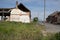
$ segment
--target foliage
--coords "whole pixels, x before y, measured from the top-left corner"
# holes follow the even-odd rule
[[[51,33],[44,37],[43,38],[42,40],[60,40],[60,32],[56,33]]]
[[[38,22],[38,17],[35,17],[33,20],[33,22]]]
[[[58,33],[56,33],[54,37],[55,37],[56,40],[60,40],[60,32]]]

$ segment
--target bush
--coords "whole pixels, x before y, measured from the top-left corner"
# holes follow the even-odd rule
[[[38,17],[35,17],[33,20],[33,22],[38,22]]]
[[[60,40],[60,32],[55,34],[55,38],[56,40]]]

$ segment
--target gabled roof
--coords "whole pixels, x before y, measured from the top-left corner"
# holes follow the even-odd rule
[[[31,11],[27,8],[26,8],[21,2],[18,6],[19,9],[25,12],[29,12]],[[0,8],[0,10],[4,10],[2,9],[7,10],[14,9],[16,7],[12,8]]]
[[[60,14],[60,11],[55,11],[55,12],[49,15],[49,16],[53,16],[59,14]]]
[[[30,12],[30,10],[25,7],[21,2],[18,6],[19,9],[25,12]]]

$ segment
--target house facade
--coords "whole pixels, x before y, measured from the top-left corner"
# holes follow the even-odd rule
[[[5,20],[5,21],[15,21],[15,22],[30,23],[30,20],[31,20],[31,13],[29,9],[26,8],[25,6],[21,3],[18,5],[18,1],[16,1],[16,7],[15,8],[8,8],[8,11],[7,8],[0,8],[1,11],[0,11],[1,20]],[[3,10],[3,11],[2,11]],[[7,11],[6,10],[7,10]],[[5,13],[6,12],[6,13]]]
[[[53,23],[60,24],[60,11],[55,11],[57,12],[54,12],[47,17],[46,20],[48,23]]]
[[[13,21],[26,23],[30,23],[30,16],[29,18],[30,13],[28,12],[24,12],[19,9],[15,8],[16,9],[12,9],[11,12],[10,17],[10,21]]]

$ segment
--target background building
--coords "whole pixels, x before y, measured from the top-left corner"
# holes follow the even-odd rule
[[[1,21],[13,21],[26,23],[30,23],[31,17],[31,13],[29,9],[27,9],[21,2],[18,6],[18,1],[16,1],[16,7],[14,8],[0,8],[0,11]]]
[[[60,23],[60,11],[57,11],[49,15],[46,19],[47,22],[50,23]]]

